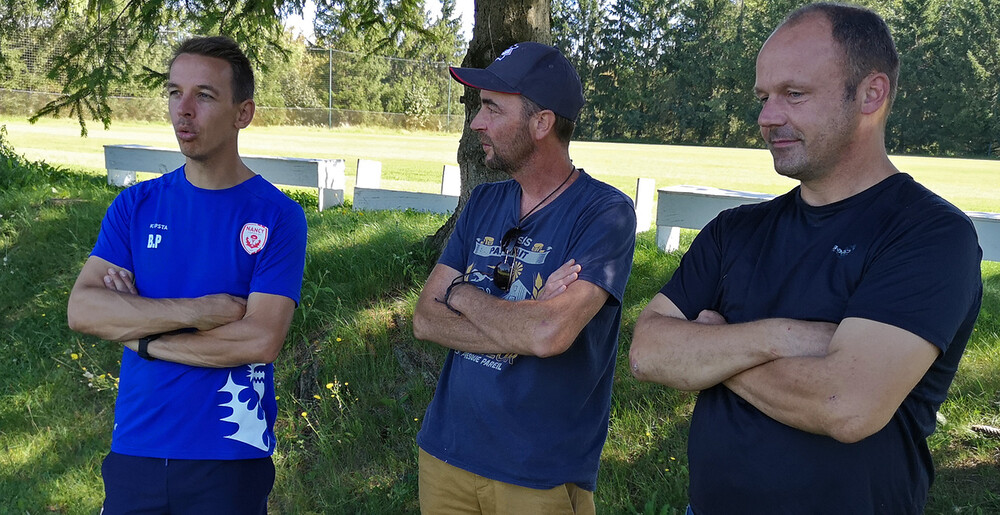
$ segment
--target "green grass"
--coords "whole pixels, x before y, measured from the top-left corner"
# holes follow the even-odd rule
[[[443,216],[400,212],[358,213],[344,207],[317,213],[314,193],[296,192],[294,197],[305,204],[310,234],[302,298],[285,347],[275,366],[279,401],[277,474],[271,513],[404,513],[417,512],[416,435],[445,355],[439,346],[413,340],[409,317],[434,257],[420,242],[445,221]],[[9,140],[36,145],[35,158],[52,152],[45,147],[76,152],[80,168],[67,169],[0,156],[0,343],[7,365],[0,384],[0,513],[97,513],[102,497],[100,463],[109,446],[121,346],[71,332],[65,325],[67,293],[94,243],[103,212],[116,193],[94,169],[100,168],[100,130],[81,141],[71,123],[64,137],[58,122],[41,121],[48,134],[30,135],[20,124],[9,125]],[[678,265],[679,255],[658,252],[651,232],[639,236],[632,274],[626,293],[609,437],[604,450],[596,500],[600,513],[680,513],[686,502],[687,469],[686,436],[694,395],[635,381],[627,371],[627,353],[636,316]],[[984,308],[942,414],[947,418],[930,440],[938,472],[927,513],[1000,513],[1000,443],[971,432],[970,424],[1000,424],[1000,263],[983,263],[985,287]],[[272,148],[330,148],[330,157],[368,150],[401,155],[400,162],[436,180],[443,160],[407,158],[457,143],[457,136],[284,128],[260,137],[264,142],[296,133],[295,142],[313,134],[315,141]],[[674,158],[676,168],[696,168],[717,175],[732,173],[714,164],[751,151],[573,143],[577,163],[595,170],[613,162],[628,170],[651,170]],[[152,141],[164,127],[115,125],[122,142],[173,146],[171,136]],[[995,175],[997,162],[929,160],[926,173],[958,169],[954,162],[984,169],[961,173]],[[770,174],[758,183],[748,171],[739,185],[720,182],[716,186],[759,191],[788,188]],[[958,196],[973,199],[998,183],[982,177]],[[663,171],[656,181],[667,175],[680,183],[713,184],[696,176]],[[972,209],[1000,211],[1000,194],[992,200]],[[683,232],[682,248],[689,244],[694,232]]]

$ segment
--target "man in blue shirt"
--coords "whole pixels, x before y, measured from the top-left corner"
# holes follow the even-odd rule
[[[556,48],[525,41],[506,49],[487,69],[451,68],[454,79],[481,91],[481,108],[469,126],[480,134],[488,167],[509,173],[511,180],[478,186],[471,194],[444,252],[422,290],[414,314],[414,335],[450,348],[434,397],[418,434],[420,503],[422,512],[509,513],[593,513],[599,459],[607,434],[623,294],[632,263],[636,222],[632,200],[616,189],[594,179],[573,164],[567,150],[583,100],[581,83],[574,69]]]
[[[274,424],[276,413],[272,364],[284,342],[301,289],[307,227],[301,207],[244,165],[238,153],[238,133],[252,121],[254,80],[248,59],[232,40],[222,37],[188,39],[178,47],[170,64],[167,91],[170,117],[185,163],[180,169],[124,190],[108,209],[92,254],[84,265],[69,298],[68,321],[72,329],[124,344],[111,450],[102,467],[106,494],[103,513],[265,513],[273,479]]]
[[[885,125],[896,90],[899,59],[886,23],[866,8],[824,3],[805,6],[789,15],[764,44],[757,58],[755,91],[762,104],[758,122],[778,173],[800,181],[799,187],[771,201],[724,211],[701,231],[674,275],[638,318],[630,354],[634,376],[684,390],[700,390],[689,436],[690,508],[696,515],[740,513],[922,513],[934,470],[926,442],[978,316],[982,292],[979,249],[974,228],[966,215],[895,168],[884,150]]]

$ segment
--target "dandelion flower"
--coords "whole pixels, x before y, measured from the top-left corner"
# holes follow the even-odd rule
[[[321,396],[317,394],[314,394],[313,397],[318,400],[321,399]]]
[[[307,417],[308,413],[306,411],[302,411],[304,412],[301,412],[301,416],[303,417]]]
[[[339,337],[337,337],[336,340],[337,342],[341,342],[343,340]]]
[[[331,389],[332,390],[334,386],[335,385],[331,382],[332,383],[327,383],[326,386],[327,389]]]
[[[76,353],[72,353],[71,355],[71,359],[73,360],[77,360],[79,359],[79,355]]]

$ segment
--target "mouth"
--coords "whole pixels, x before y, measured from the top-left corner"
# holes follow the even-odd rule
[[[185,141],[191,141],[197,137],[197,133],[190,127],[183,126],[175,129],[175,133],[178,140]]]
[[[779,139],[775,138],[777,139],[772,139],[768,142],[768,146],[773,149],[777,149],[786,148],[795,144],[800,140],[796,139]]]

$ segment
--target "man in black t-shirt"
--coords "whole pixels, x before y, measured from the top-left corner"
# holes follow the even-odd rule
[[[966,215],[895,168],[884,150],[885,125],[896,90],[899,59],[885,22],[869,10],[837,4],[810,4],[791,13],[764,44],[757,58],[755,91],[762,104],[758,122],[779,173],[800,181],[798,188],[769,202],[725,211],[700,232],[674,275],[638,319],[630,355],[633,373],[642,380],[700,392],[691,423],[689,443],[691,511],[699,515],[742,513],[922,513],[934,469],[926,443],[977,318],[982,292],[979,249],[974,228]]]

